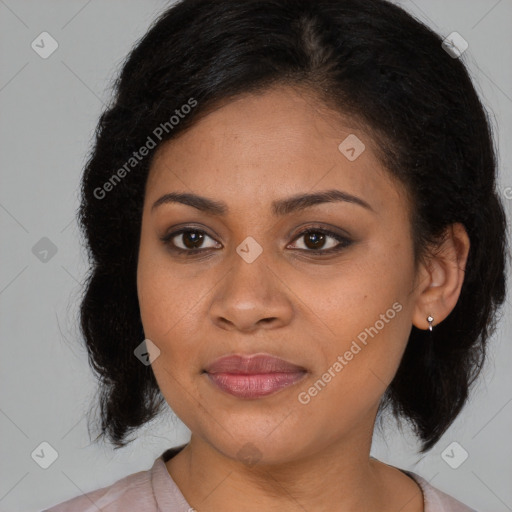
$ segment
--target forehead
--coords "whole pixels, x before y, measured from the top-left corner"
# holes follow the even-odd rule
[[[157,200],[157,195],[175,190],[191,192],[223,199],[237,210],[266,203],[273,199],[312,191],[338,188],[350,194],[371,198],[375,210],[381,209],[398,192],[397,185],[375,156],[374,142],[365,131],[340,114],[329,109],[313,95],[288,87],[279,87],[257,94],[243,95],[216,108],[175,139],[166,142],[158,150],[151,167],[146,190],[147,200]],[[351,159],[354,153],[349,146],[353,146],[358,155],[355,160]]]

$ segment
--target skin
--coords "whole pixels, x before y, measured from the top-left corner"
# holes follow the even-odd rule
[[[412,326],[428,329],[427,315],[434,316],[434,327],[450,314],[460,294],[470,242],[462,225],[451,226],[437,255],[414,267],[408,195],[376,159],[372,138],[352,122],[323,105],[311,92],[280,86],[223,103],[180,136],[160,147],[149,173],[144,202],[137,279],[140,308],[145,334],[161,351],[151,366],[166,402],[192,432],[187,447],[165,465],[190,505],[199,511],[381,511],[422,512],[424,499],[416,482],[397,469],[369,457],[378,402],[397,371]],[[264,398],[245,400],[228,395],[209,382],[203,368],[223,355],[267,353],[307,368],[302,381]],[[396,302],[403,307],[362,348],[307,404],[299,403],[298,394],[307,390],[347,351],[359,334],[377,322]],[[338,189],[365,200],[372,210],[350,202],[323,203],[280,217],[272,215],[271,202],[298,194]],[[202,254],[188,257],[174,254],[159,237],[189,225],[205,233]],[[168,192],[195,193],[227,204],[230,213],[216,217],[184,204],[168,203],[152,209],[153,202]],[[301,232],[312,226],[341,233],[354,242],[337,253],[325,256],[317,253],[337,245],[338,241],[328,236],[317,250]],[[337,148],[350,133],[365,143],[365,150],[351,162]],[[250,235],[264,251],[250,264],[235,250]],[[193,247],[190,237],[179,235],[172,240],[179,247]],[[249,463],[238,452],[251,449],[255,460]]]

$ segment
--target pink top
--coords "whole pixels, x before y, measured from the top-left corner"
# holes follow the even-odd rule
[[[131,474],[106,487],[96,490],[61,503],[42,512],[108,512],[127,512],[131,511],[158,512],[193,512],[194,510],[187,502],[177,485],[168,472],[165,463],[187,445],[183,445],[165,451],[161,456],[156,459],[151,469]],[[424,497],[424,512],[477,512],[432,486],[424,479],[414,473],[402,470],[406,474],[414,479],[422,489]]]

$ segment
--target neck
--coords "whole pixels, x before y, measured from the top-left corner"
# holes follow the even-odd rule
[[[189,443],[181,452],[166,463],[169,472],[190,505],[199,512],[206,510],[210,512],[243,510],[249,512],[265,510],[283,512],[308,510],[336,512],[349,512],[361,510],[415,512],[423,512],[423,499],[421,491],[415,482],[395,468],[369,457],[371,438],[360,433],[356,438],[352,437],[349,442],[338,442],[326,446],[322,451],[304,455],[291,461],[278,464],[246,463],[226,456],[193,434]]]

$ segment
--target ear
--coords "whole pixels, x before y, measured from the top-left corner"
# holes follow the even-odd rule
[[[433,326],[443,321],[454,308],[458,300],[464,279],[466,264],[470,246],[470,241],[464,226],[460,223],[456,223],[449,226],[445,231],[439,246],[429,258],[427,262],[421,264],[418,276],[418,283],[416,292],[417,298],[412,319],[413,325],[421,329],[428,329],[429,325],[427,318],[430,314],[433,318]]]

